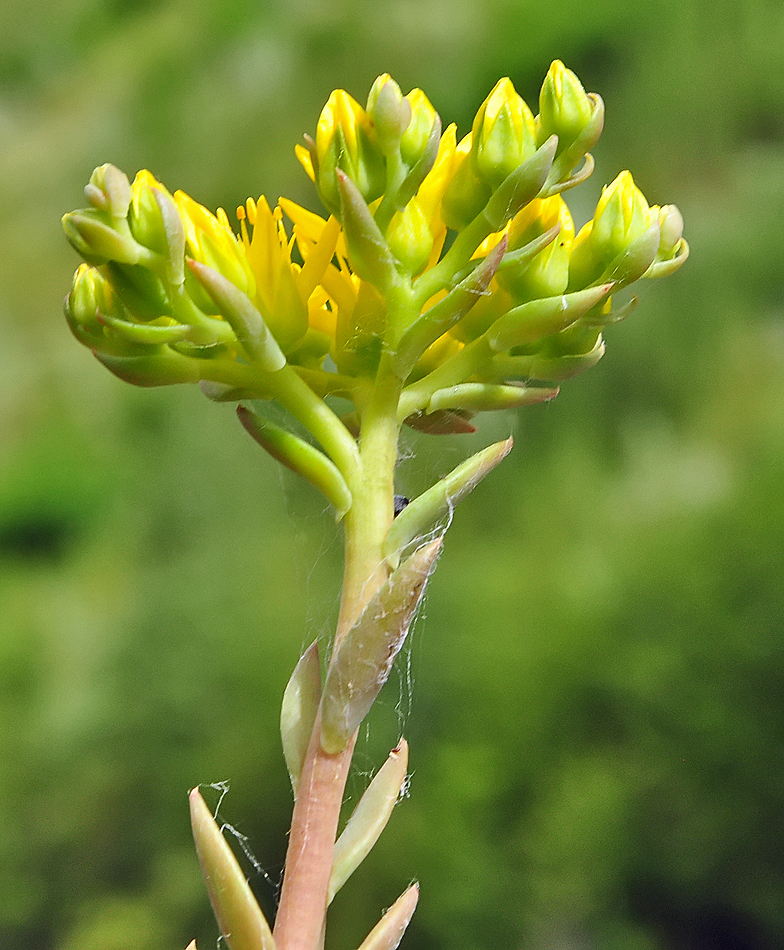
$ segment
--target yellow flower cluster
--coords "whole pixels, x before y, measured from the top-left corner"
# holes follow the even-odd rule
[[[64,309],[75,336],[120,377],[143,386],[198,380],[214,399],[263,397],[280,391],[273,377],[288,365],[318,397],[337,392],[360,405],[385,358],[401,384],[401,416],[415,421],[448,413],[454,427],[478,410],[520,404],[553,394],[544,384],[557,382],[596,362],[603,352],[602,328],[629,312],[631,301],[613,313],[610,297],[642,276],[661,276],[678,268],[688,253],[676,207],[650,207],[626,170],[604,190],[593,217],[577,234],[562,192],[586,178],[593,166],[589,152],[603,128],[603,106],[560,62],[554,62],[545,80],[536,117],[508,79],[501,79],[477,112],[471,132],[458,142],[454,125],[442,132],[440,119],[421,89],[404,96],[390,76],[378,77],[364,109],[343,89],[333,92],[319,119],[315,136],[296,151],[330,214],[323,218],[283,198],[273,209],[263,197],[237,209],[238,235],[221,209],[215,215],[182,192],[171,193],[146,170],[131,183],[111,164],[97,168],[85,190],[90,207],[64,216],[65,232],[86,263],[78,269]]]

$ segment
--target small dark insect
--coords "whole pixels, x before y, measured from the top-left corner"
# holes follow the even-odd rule
[[[394,516],[397,517],[404,509],[409,503],[409,499],[404,496],[399,494],[394,494]]]

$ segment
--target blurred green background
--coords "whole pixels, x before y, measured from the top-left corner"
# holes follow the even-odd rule
[[[533,106],[550,60],[561,57],[607,105],[594,178],[569,200],[581,224],[604,183],[628,166],[651,202],[679,204],[693,256],[677,277],[645,286],[638,313],[608,334],[608,354],[595,370],[567,384],[555,403],[485,420],[476,439],[406,439],[399,488],[410,495],[493,438],[516,434],[516,452],[459,510],[410,648],[363,734],[349,790],[355,799],[402,729],[412,743],[412,788],[371,857],[335,902],[327,950],[354,947],[413,876],[424,893],[404,946],[417,950],[770,950],[784,946],[784,664],[784,6],[771,0],[549,2],[448,0],[278,0],[1,0],[0,19],[0,327],[0,947],[16,950],[181,950],[194,935],[205,950],[218,939],[190,844],[185,792],[197,782],[231,781],[221,814],[243,834],[265,875],[245,865],[262,903],[272,913],[291,801],[275,723],[283,687],[304,643],[328,635],[335,616],[341,557],[339,534],[313,491],[277,470],[223,408],[190,389],[134,390],[112,377],[71,339],[59,308],[77,260],[60,233],[59,215],[83,203],[82,188],[95,165],[110,160],[132,175],[141,166],[210,207],[235,205],[264,191],[317,206],[292,150],[335,86],[363,100],[375,75],[389,70],[405,90],[421,85],[441,114],[464,130],[496,79],[507,74]]]

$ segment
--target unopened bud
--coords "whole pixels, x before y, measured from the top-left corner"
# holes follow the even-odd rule
[[[97,316],[103,302],[105,280],[96,268],[84,263],[78,267],[74,276],[71,289],[65,300],[64,309],[69,327],[80,342],[85,342],[85,332],[100,335],[103,330]]]
[[[397,259],[413,276],[417,276],[425,268],[433,249],[433,236],[428,222],[417,200],[413,198],[402,210],[395,213],[386,234],[386,238],[390,249]]]
[[[524,246],[551,229],[558,227],[557,236],[536,254],[516,266],[512,264],[501,269],[498,275],[499,283],[518,301],[551,296],[563,293],[567,288],[569,273],[569,256],[574,235],[574,224],[567,205],[558,194],[550,198],[533,201],[523,209],[512,223],[510,230],[510,243],[514,248]]]
[[[128,212],[131,196],[130,186],[127,176],[115,166],[110,164],[105,164],[95,169],[85,190],[85,195],[92,206],[98,210],[108,213],[112,218],[121,219],[125,218]]]
[[[411,104],[403,96],[399,86],[387,73],[376,79],[369,93],[366,110],[368,116],[374,125],[376,135],[381,151],[386,155],[393,153],[399,148],[402,136],[411,119]]]
[[[405,97],[411,110],[411,117],[408,125],[402,135],[400,142],[400,149],[403,160],[409,167],[415,166],[426,150],[434,126],[436,122],[440,123],[439,117],[429,100],[420,89],[415,88]]]
[[[651,212],[644,196],[634,183],[630,172],[622,171],[610,185],[604,188],[592,221],[583,227],[575,239],[572,249],[570,267],[570,286],[575,287],[585,286],[599,278],[615,260],[625,253],[655,225],[656,232],[653,250],[641,273],[651,264],[659,246],[658,219],[657,214]],[[650,241],[644,240],[646,250]],[[641,265],[641,261],[636,264],[637,270]]]
[[[554,133],[559,139],[559,152],[565,150],[568,146],[579,138],[591,122],[595,109],[595,103],[585,91],[577,76],[560,61],[556,60],[551,65],[540,91],[539,140],[543,141]],[[584,145],[584,152],[595,144],[595,140]]]
[[[323,201],[328,209],[339,216],[340,210],[340,196],[336,173],[342,170],[354,183],[367,203],[382,195],[385,184],[385,170],[384,159],[367,115],[358,103],[345,90],[334,90],[321,113],[317,126],[315,145],[316,183]]]
[[[683,218],[678,208],[674,205],[666,205],[661,207],[652,207],[651,211],[657,212],[660,230],[660,241],[657,260],[669,260],[676,254],[682,239],[684,223]]]
[[[516,91],[508,77],[498,82],[477,113],[472,130],[472,146],[474,166],[478,176],[494,190],[522,163],[536,151],[536,132],[534,119],[530,109]]]
[[[156,189],[171,198],[164,186],[147,170],[141,170],[137,174],[131,187],[131,200],[128,219],[131,231],[135,239],[144,246],[168,258],[169,254],[167,234],[158,200],[155,196]]]
[[[457,147],[454,155],[451,178],[442,197],[441,215],[448,228],[460,230],[469,224],[483,209],[491,195],[492,191],[489,185],[478,177],[470,160],[471,136],[469,135],[462,140]]]

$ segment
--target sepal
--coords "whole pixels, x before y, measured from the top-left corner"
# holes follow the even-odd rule
[[[551,136],[535,152],[504,180],[495,191],[485,207],[483,215],[489,226],[490,232],[499,231],[527,204],[539,195],[550,171],[557,148],[558,141],[555,136]]]

